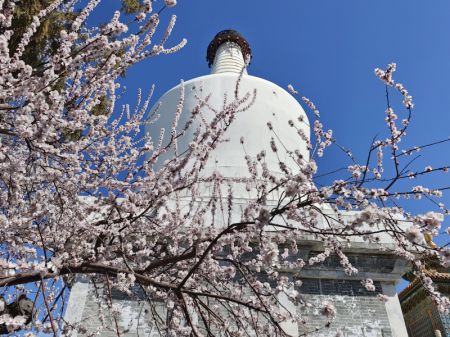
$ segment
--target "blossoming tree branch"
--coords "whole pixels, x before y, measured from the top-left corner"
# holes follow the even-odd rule
[[[302,321],[301,314],[280,306],[279,294],[284,293],[295,302],[301,294],[293,289],[295,281],[280,272],[288,268],[301,274],[304,265],[315,266],[336,255],[348,275],[358,273],[345,254],[354,237],[376,244],[381,234],[390,236],[397,244],[395,254],[405,259],[443,312],[450,308],[448,299],[440,295],[423,271],[423,257],[432,257],[448,268],[450,253],[447,246],[440,247],[433,242],[433,237],[442,234],[441,224],[448,209],[437,200],[449,186],[433,189],[418,185],[402,191],[397,184],[406,179],[420,180],[424,175],[448,172],[448,167],[414,169],[412,156],[418,149],[436,145],[432,143],[409,149],[400,147],[412,117],[413,101],[405,87],[394,80],[395,63],[374,71],[385,87],[387,137],[375,140],[362,163],[343,149],[353,162],[344,174],[328,186],[319,187],[314,181],[317,168],[313,157],[323,155],[328,146],[339,146],[331,130],[324,130],[318,109],[309,98],[298,96],[312,110],[314,142],[298,127],[303,118],[288,121],[293,136],[307,145],[312,158],[306,160],[296,148],[286,148],[268,120],[267,127],[274,136],[263,140],[278,157],[279,175],[267,169],[266,152],[246,153],[246,138],[240,140],[249,173],[244,177],[231,179],[218,172],[206,172],[205,167],[211,153],[227,139],[227,132],[237,116],[250,108],[258,99],[258,90],[246,92],[239,88],[244,69],[236,82],[235,96],[225,98],[221,108],[209,104],[214,91],[199,99],[189,115],[182,115],[185,92],[181,90],[169,130],[160,129],[157,135],[143,131],[159,120],[158,105],[150,109],[152,94],[139,92],[135,105],[116,106],[119,76],[138,62],[151,62],[151,58],[177,52],[187,41],[172,42],[170,38],[176,18],[172,17],[167,27],[161,27],[160,18],[176,1],[154,2],[145,0],[129,29],[118,12],[103,27],[86,27],[86,20],[101,0],[90,0],[66,29],[59,32],[57,50],[32,67],[22,59],[42,20],[55,11],[70,12],[76,1],[56,0],[34,17],[15,49],[11,50],[12,24],[15,14],[15,1],[1,0],[0,6],[0,285],[3,295],[0,301],[0,333],[22,330],[30,337],[42,332],[69,335],[72,331],[85,332],[83,325],[72,325],[64,320],[65,299],[78,275],[87,275],[106,291],[97,295],[107,304],[99,307],[99,318],[109,314],[114,318],[117,337],[123,333],[117,322],[117,310],[110,293],[115,289],[131,294],[137,286],[153,306],[156,300],[165,305],[165,317],[159,317],[156,308],[153,319],[160,333],[165,336],[240,336],[244,328],[245,334],[263,336],[289,336],[282,324],[288,320]],[[436,208],[425,214],[410,214],[401,207],[401,199],[411,198],[432,200]],[[297,257],[298,246],[307,234],[322,244],[321,254],[306,260]],[[337,309],[327,301],[317,308],[328,319],[322,329],[333,323]],[[244,206],[235,204],[234,192],[242,187],[255,197]],[[359,211],[350,222],[323,210],[338,214],[342,209]],[[395,112],[390,102],[399,96],[403,101],[404,111]],[[372,280],[366,279],[361,286],[374,291]],[[157,30],[165,31],[161,40],[154,37]],[[299,95],[290,85],[291,94]],[[291,160],[289,165],[280,158]]]

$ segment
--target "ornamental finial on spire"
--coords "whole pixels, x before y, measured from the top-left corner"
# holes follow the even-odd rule
[[[239,46],[244,57],[249,57],[251,60],[252,52],[250,46],[243,36],[237,31],[230,29],[226,29],[228,30],[223,30],[216,34],[214,38],[210,43],[207,50],[207,55],[206,57],[209,68],[213,65],[217,50],[223,43],[228,42],[234,42]]]

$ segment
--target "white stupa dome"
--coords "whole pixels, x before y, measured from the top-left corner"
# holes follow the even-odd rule
[[[245,111],[238,112],[235,119],[224,136],[228,141],[222,143],[211,153],[204,172],[205,176],[217,170],[225,177],[245,177],[249,176],[244,150],[240,140],[244,138],[245,152],[253,158],[264,149],[268,168],[274,174],[280,173],[279,159],[295,172],[298,171],[298,165],[292,158],[288,151],[297,150],[305,160],[309,162],[309,151],[306,143],[298,134],[299,128],[309,140],[310,132],[309,121],[303,109],[294,97],[281,87],[267,80],[250,75],[244,70],[239,88],[239,97],[244,96],[247,92],[252,95],[256,89],[256,98],[253,105]],[[209,45],[207,59],[212,70],[210,74],[183,82],[185,97],[183,109],[178,127],[182,127],[189,116],[198,103],[198,98],[204,99],[210,95],[208,102],[209,106],[220,111],[224,104],[224,97],[229,103],[234,98],[237,80],[245,64],[243,53],[251,58],[251,50],[247,43],[238,32],[230,30],[219,32]],[[149,126],[148,131],[156,139],[160,128],[164,127],[169,132],[173,116],[180,97],[180,84],[166,92],[160,99],[160,106],[158,112],[161,116],[160,120],[153,125]],[[179,141],[179,152],[186,148],[192,138],[190,136],[195,130],[195,125],[188,134]],[[211,119],[214,115],[214,111],[205,107],[202,111],[206,119]],[[273,137],[279,151],[275,154],[271,149],[270,141]],[[295,129],[289,125],[289,121],[295,122]],[[273,126],[271,131],[268,126],[268,121]]]

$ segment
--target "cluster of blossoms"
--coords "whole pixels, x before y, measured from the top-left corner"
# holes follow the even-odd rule
[[[399,92],[400,92],[403,97],[403,105],[408,109],[412,109],[414,106],[412,99],[405,87],[400,83],[396,83],[393,79],[393,74],[396,70],[396,63],[388,64],[386,71],[379,68],[375,68],[375,75],[381,79],[387,85],[392,86]]]
[[[287,87],[289,92],[294,95],[294,94],[298,94],[298,93],[297,89],[296,91],[292,84],[289,84]]]
[[[20,315],[13,317],[8,314],[3,314],[5,315],[0,315],[0,326],[3,325],[6,327],[7,331],[11,333],[15,331],[24,325],[26,321],[26,317]]]
[[[329,146],[333,143],[333,134],[332,130],[324,131],[323,128],[323,124],[319,121],[320,113],[314,103],[308,98],[303,96],[302,100],[311,110],[314,114],[317,119],[314,122],[313,126],[313,131],[316,138],[317,147],[315,151],[319,157],[323,157],[324,149]],[[308,147],[312,147],[308,136],[304,134],[303,130],[298,127],[297,131],[300,136],[302,140],[306,142]],[[294,95],[298,93],[290,83],[288,86],[288,91]],[[291,119],[288,126],[295,127],[294,123]],[[300,123],[304,120],[299,119]]]
[[[318,109],[317,109],[315,105],[311,100],[306,97],[302,97],[302,101],[313,111],[315,116],[318,117],[320,117],[320,113]]]
[[[176,5],[177,3],[177,1],[175,0],[164,0],[165,5],[169,7],[172,7]]]
[[[366,279],[361,282],[362,284],[366,289],[368,291],[372,292],[376,290],[376,288],[374,284],[372,279]]]
[[[386,70],[383,70],[379,68],[375,68],[375,75],[378,77],[388,85],[393,86],[395,82],[394,81],[392,78],[394,71],[395,73],[396,67],[396,63],[389,63]]]
[[[324,316],[328,317],[328,319],[332,320],[335,318],[336,314],[336,309],[333,304],[327,301],[325,302],[324,302],[322,307],[321,312]]]

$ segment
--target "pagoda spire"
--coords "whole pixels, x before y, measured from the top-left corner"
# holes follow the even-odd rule
[[[244,39],[240,33],[234,30],[223,30],[217,34],[208,46],[207,57],[208,65],[212,68],[211,72],[212,74],[227,73],[240,73],[244,67],[244,73],[247,74],[245,58],[251,58],[251,50],[248,42]]]

